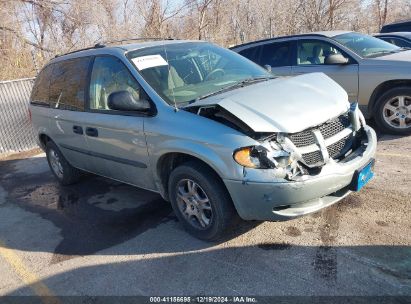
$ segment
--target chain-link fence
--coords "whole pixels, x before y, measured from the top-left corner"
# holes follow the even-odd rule
[[[31,125],[28,109],[30,93],[33,85],[34,79],[30,78],[31,79],[24,79],[0,82],[0,153],[11,152],[17,152],[31,149],[36,147],[35,136],[34,131]]]

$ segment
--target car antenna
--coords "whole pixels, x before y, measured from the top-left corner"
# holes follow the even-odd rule
[[[166,49],[164,41],[163,42],[163,47],[165,54],[167,63],[168,71],[168,75],[170,75],[171,71],[169,62],[168,57],[167,49]],[[173,101],[175,110],[176,113],[178,111],[178,107],[177,106],[174,92],[174,88],[172,86],[171,88],[172,93],[173,97]]]

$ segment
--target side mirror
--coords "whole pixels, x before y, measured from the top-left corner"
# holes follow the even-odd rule
[[[348,64],[349,60],[349,59],[344,57],[343,55],[339,54],[331,54],[325,58],[325,62],[323,62],[327,65],[341,65]]]
[[[150,110],[151,106],[147,100],[136,100],[129,91],[119,91],[111,93],[108,97],[108,107],[113,110],[124,111],[135,111],[146,112]]]
[[[267,71],[271,73],[272,72],[272,68],[271,65],[266,64],[265,66],[264,64],[264,67]]]

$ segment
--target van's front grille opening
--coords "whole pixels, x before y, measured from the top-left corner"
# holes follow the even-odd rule
[[[311,130],[306,130],[308,131],[303,131],[298,133],[290,134],[289,137],[290,139],[296,147],[301,147],[308,146],[316,143],[314,135]]]
[[[324,164],[324,156],[320,149],[319,140],[323,140],[328,152],[329,156],[334,159],[338,159],[340,158],[351,149],[353,142],[353,137],[351,125],[351,120],[348,112],[333,119],[313,128],[296,133],[287,135],[295,146],[301,150],[302,158],[305,165],[311,168],[321,166]],[[313,130],[319,130],[323,138],[317,138]]]
[[[321,153],[319,150],[317,151],[306,153],[302,155],[303,159],[307,164],[316,165],[321,165],[323,162],[323,158]]]
[[[334,159],[340,157],[346,153],[352,146],[353,138],[352,134],[351,134],[331,145],[327,147],[327,151],[328,151],[330,157]]]
[[[339,133],[350,126],[351,125],[351,121],[349,116],[348,113],[346,113],[334,119],[319,126],[318,128],[325,139],[329,138]]]

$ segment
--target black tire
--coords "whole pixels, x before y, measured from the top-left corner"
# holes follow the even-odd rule
[[[221,180],[216,173],[206,166],[198,162],[188,162],[174,169],[170,175],[168,187],[170,200],[174,211],[180,222],[189,233],[197,238],[208,241],[216,241],[222,238],[229,227],[239,218],[229,194]],[[194,220],[190,222],[183,213],[181,209],[181,199],[178,203],[177,197],[178,187],[184,180],[189,180],[193,181],[201,187],[200,189],[205,193],[209,201],[209,207],[211,207],[212,215],[208,225],[204,228],[196,227],[193,224]]]
[[[385,105],[396,97],[401,96],[407,96],[411,97],[411,87],[400,87],[394,88],[389,90],[379,97],[376,103],[375,108],[375,113],[374,115],[376,124],[381,131],[385,133],[397,135],[407,135],[411,134],[411,120],[407,117],[407,124],[410,123],[410,126],[406,128],[402,128],[393,126],[386,122],[384,118],[384,113],[388,110],[384,110]],[[392,124],[399,124],[399,120],[395,120]],[[404,114],[403,113],[398,113],[399,116]],[[405,114],[406,115],[410,113],[408,109],[408,113]],[[387,112],[390,113],[395,113],[393,112]]]
[[[48,163],[51,171],[61,185],[68,185],[72,184],[76,182],[81,178],[82,172],[78,169],[70,165],[61,152],[55,143],[49,140],[46,145],[46,154]],[[58,156],[58,160],[61,165],[61,174],[57,173],[58,170],[54,169],[52,164],[53,162],[53,152]]]

